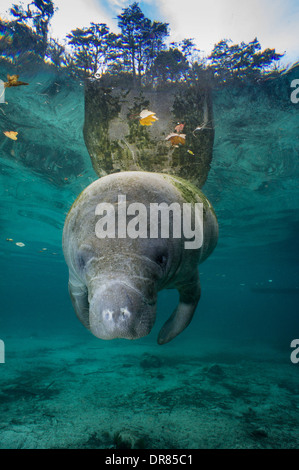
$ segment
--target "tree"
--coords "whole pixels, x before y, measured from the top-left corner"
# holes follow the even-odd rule
[[[148,31],[145,32],[144,37],[145,40],[143,45],[144,71],[148,70],[160,52],[166,49],[165,42],[164,44],[165,39],[169,34],[168,28],[168,24],[154,21],[150,25]]]
[[[166,51],[161,51],[157,56],[152,65],[150,72],[152,78],[152,82],[155,83],[178,82],[185,78],[186,73],[189,69],[189,65],[187,60],[183,53],[177,49],[170,49]]]
[[[49,24],[51,19],[54,14],[55,10],[54,4],[52,0],[35,0],[27,5],[26,11],[22,5],[15,5],[14,3],[10,9],[10,13],[16,18],[17,18],[17,22],[24,23],[28,24],[34,28],[34,32],[41,38],[42,42],[42,49],[41,53],[43,58],[44,58],[47,47],[48,32],[49,28]]]
[[[164,23],[154,22],[144,16],[144,15],[136,2],[123,10],[123,14],[118,15],[118,25],[121,31],[119,47],[121,54],[124,66],[128,68],[132,71],[134,85],[136,82],[136,76],[141,84],[141,76],[150,65],[155,57],[164,47],[164,39],[168,34],[168,24]]]
[[[55,39],[51,38],[49,39],[47,47],[45,56],[57,67],[59,67],[67,64],[69,59],[67,58],[67,54],[64,46],[58,43]]]
[[[0,55],[5,58],[9,59],[9,61],[15,64],[21,64],[23,65],[27,62],[31,62],[35,59],[40,60],[44,59],[44,45],[41,39],[30,27],[23,23],[16,21],[6,21],[0,19]]]
[[[187,60],[191,65],[197,61],[199,60],[199,54],[200,50],[196,48],[196,46],[193,38],[187,38],[189,39],[184,39],[180,42],[172,42],[170,45],[172,48],[177,49],[182,52],[182,53]]]
[[[110,32],[108,26],[103,23],[99,24],[91,23],[90,26],[91,27],[73,30],[71,32],[67,37],[69,39],[68,43],[72,45],[74,50],[74,62],[77,68],[83,71],[84,76],[96,76],[101,74],[110,60],[115,57],[112,52],[113,47],[116,39],[116,35]]]
[[[208,58],[211,61],[209,66],[214,72],[215,76],[224,82],[230,79],[258,79],[273,66],[273,62],[277,62],[284,55],[276,53],[275,49],[267,49],[260,53],[261,46],[256,37],[253,41],[247,44],[245,43],[229,45],[232,41],[225,39],[216,44],[211,54]]]

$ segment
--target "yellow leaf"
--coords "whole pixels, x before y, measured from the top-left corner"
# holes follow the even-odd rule
[[[155,114],[155,113],[148,110],[143,110],[140,114],[140,124],[144,126],[151,126],[154,122],[158,120],[158,119]]]
[[[5,131],[3,132],[5,136],[13,140],[17,140],[17,138],[18,132],[12,131]]]

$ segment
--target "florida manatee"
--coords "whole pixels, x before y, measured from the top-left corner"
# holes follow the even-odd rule
[[[201,294],[198,265],[210,255],[217,244],[218,234],[217,220],[211,204],[199,189],[179,177],[156,173],[131,171],[106,175],[92,183],[81,193],[72,206],[66,218],[63,233],[63,251],[69,270],[69,291],[74,309],[80,321],[98,338],[109,339],[119,338],[136,339],[149,334],[155,321],[157,297],[158,292],[163,289],[177,289],[179,293],[179,304],[159,332],[158,343],[164,344],[170,341],[187,327],[192,318]],[[187,204],[195,215],[194,208],[202,204],[202,216],[200,229],[202,243],[197,247],[188,248],[186,243],[189,239],[182,230],[180,236],[174,236],[175,211],[169,211],[169,236],[161,236],[162,215],[156,220],[157,226],[153,228],[150,213],[151,207],[161,207],[162,202],[169,207],[174,203],[180,208]],[[104,238],[99,236],[96,224],[104,222],[98,214],[106,215],[112,207],[116,216],[111,226],[115,231],[115,237],[112,232]],[[135,203],[142,203],[146,209],[146,230],[141,233],[135,218],[135,232],[129,236],[129,223],[134,224],[134,212],[136,217]],[[125,234],[118,216],[125,197],[127,211],[125,220],[127,232]],[[98,207],[105,208],[106,203],[109,210],[99,212]],[[110,222],[106,219],[106,229]]]

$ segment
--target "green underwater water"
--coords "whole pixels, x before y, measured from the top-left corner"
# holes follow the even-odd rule
[[[276,79],[253,85],[232,86],[213,91],[215,142],[211,169],[203,191],[213,205],[219,221],[219,243],[211,257],[200,266],[202,297],[191,325],[171,343],[159,347],[156,342],[157,333],[177,303],[177,292],[163,290],[159,295],[157,319],[150,336],[133,342],[125,340],[102,341],[92,336],[78,321],[72,308],[67,289],[68,271],[62,255],[61,241],[64,219],[71,205],[81,191],[96,178],[83,140],[84,86],[47,70],[25,72],[22,76],[31,86],[6,90],[7,104],[0,104],[1,213],[0,220],[1,299],[0,338],[5,342],[5,364],[0,363],[0,448],[258,448],[298,448],[299,412],[299,365],[291,362],[291,341],[299,336],[298,304],[299,294],[298,258],[299,202],[298,166],[299,134],[298,106],[290,101],[291,81],[299,77],[299,67]],[[18,130],[18,141],[12,141],[2,135],[5,130]],[[1,67],[1,78],[14,71]]]

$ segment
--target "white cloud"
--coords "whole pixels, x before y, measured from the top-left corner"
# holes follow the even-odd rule
[[[107,0],[107,4],[108,3],[110,8],[115,10],[118,14],[121,13],[122,9],[127,8],[129,4],[133,3],[133,0],[132,2],[128,2],[128,0]]]
[[[58,9],[54,14],[50,24],[50,35],[56,39],[62,39],[73,29],[79,27],[89,26],[90,22],[101,23],[106,23],[111,29],[115,29],[115,24],[111,17],[107,13],[103,5],[101,7],[101,2],[94,0],[54,0],[54,4]],[[10,16],[7,12],[13,3],[19,4],[20,2],[17,0],[15,2],[11,0],[1,0],[1,16],[9,20]],[[29,2],[29,0],[22,3],[26,6]]]
[[[275,48],[277,52],[288,52],[287,60],[295,60],[299,55],[299,38],[298,34],[299,14],[299,9],[295,7],[296,3],[292,0],[172,0],[161,0],[156,4],[163,16],[163,20],[170,23],[172,41],[180,40],[187,37],[194,38],[199,48],[203,50],[208,54],[216,43],[225,38],[231,38],[234,43],[249,42],[257,36],[263,49],[268,47]]]
[[[108,17],[105,11],[96,0],[55,0],[54,3],[58,9],[55,13],[51,21],[50,33],[52,37],[62,39],[73,29],[85,27],[88,27],[91,22],[98,23],[106,23],[111,27],[113,24],[111,18]]]

